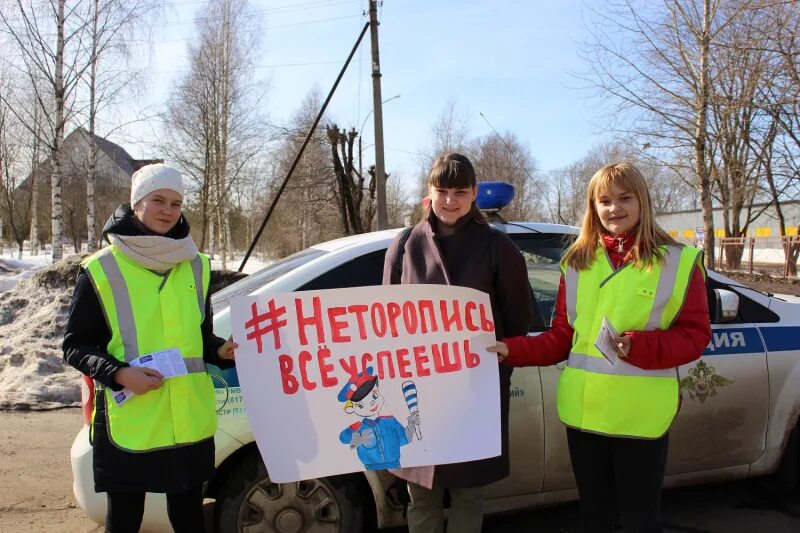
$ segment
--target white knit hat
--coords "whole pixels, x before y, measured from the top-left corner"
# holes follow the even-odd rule
[[[131,182],[131,192],[130,203],[132,207],[144,197],[154,191],[161,189],[168,189],[176,192],[184,197],[184,189],[180,172],[176,169],[163,164],[152,164],[143,167],[133,174]]]

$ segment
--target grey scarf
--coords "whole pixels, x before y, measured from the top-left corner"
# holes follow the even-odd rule
[[[180,240],[157,235],[125,236],[108,233],[107,237],[109,241],[133,261],[147,269],[163,273],[174,267],[177,263],[194,259],[198,255],[198,250],[190,235]]]

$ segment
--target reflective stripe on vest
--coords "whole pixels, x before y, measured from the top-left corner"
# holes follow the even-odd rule
[[[656,439],[667,431],[677,412],[679,401],[679,387],[677,369],[647,370],[632,366],[620,358],[611,365],[594,345],[604,317],[619,331],[643,331],[669,328],[682,308],[694,266],[703,267],[701,250],[671,246],[661,247],[663,260],[648,268],[639,268],[629,264],[615,271],[604,248],[598,249],[595,260],[587,270],[581,271],[562,265],[565,282],[565,292],[568,321],[574,327],[573,346],[559,383],[558,394],[558,411],[563,422],[571,427],[602,434]]]
[[[599,374],[630,376],[639,376],[662,377],[671,378],[676,376],[676,369],[645,370],[629,364],[620,359],[613,365],[609,364],[605,358],[601,358],[570,352],[568,359],[568,363],[569,367]]]
[[[124,349],[124,360],[129,363],[140,356],[138,345],[138,333],[134,319],[129,290],[118,264],[112,253],[106,253],[98,256],[98,261],[110,284],[116,312],[117,322],[122,338]],[[205,295],[203,285],[203,266],[201,257],[199,253],[190,263],[195,284],[198,303],[201,315],[201,324],[205,316]],[[188,359],[199,359],[202,365],[195,362],[190,364],[187,360],[187,368],[190,372],[206,372],[205,365],[201,357]]]
[[[111,245],[86,259],[84,265],[103,309],[112,337],[107,346],[108,353],[121,361],[129,362],[145,354],[172,348],[179,349],[189,374],[166,379],[159,389],[135,396],[119,407],[113,400],[111,390],[105,395],[107,426],[110,439],[117,447],[134,452],[149,451],[185,445],[212,437],[216,430],[216,420],[214,392],[202,355],[203,347],[201,325],[205,315],[205,303],[210,274],[210,263],[207,257],[198,254],[193,260],[178,264],[164,275],[151,272],[136,264]]]

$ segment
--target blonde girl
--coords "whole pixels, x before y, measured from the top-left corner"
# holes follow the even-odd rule
[[[666,464],[669,428],[678,412],[680,397],[676,368],[699,358],[711,336],[701,250],[679,245],[656,224],[651,199],[644,176],[631,164],[624,162],[600,167],[587,186],[587,205],[579,236],[565,254],[561,266],[562,274],[551,329],[538,337],[511,337],[492,348],[502,363],[512,366],[545,366],[567,360],[559,381],[557,400],[559,416],[566,427],[569,450],[580,498],[581,518],[584,532],[613,532],[616,514],[619,510],[625,531],[661,532],[660,495]]]

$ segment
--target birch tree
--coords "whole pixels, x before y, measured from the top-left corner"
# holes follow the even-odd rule
[[[742,1],[727,4],[724,10],[722,0],[662,0],[656,3],[637,0],[612,1],[593,11],[590,26],[593,37],[582,49],[589,71],[586,80],[610,102],[608,130],[633,136],[638,144],[650,146],[651,153],[658,153],[679,173],[691,173],[690,181],[699,193],[703,215],[705,260],[707,265],[714,264],[714,237],[711,165],[709,151],[709,109],[718,72],[712,70],[711,59],[720,44],[723,33],[731,23],[744,17],[755,8],[754,2]]]
[[[137,35],[141,35],[151,15],[159,11],[159,2],[151,0],[92,0],[89,12],[89,70],[84,83],[88,94],[88,129],[91,146],[86,173],[87,214],[86,218],[88,251],[92,252],[97,249],[98,239],[96,233],[95,208],[96,169],[99,149],[94,141],[96,133],[98,112],[116,103],[141,72],[132,65],[129,43]]]
[[[19,185],[21,173],[25,167],[24,162],[24,146],[25,132],[18,123],[6,103],[0,100],[0,216],[0,226],[8,227],[10,235],[17,247],[18,259],[22,257],[24,240],[27,236],[28,212],[31,204],[21,195],[15,194],[15,189]],[[0,73],[0,91],[4,90],[7,82],[4,73]]]
[[[232,244],[229,215],[231,191],[243,175],[243,171],[261,149],[262,123],[258,112],[260,96],[252,76],[253,59],[258,49],[256,19],[247,12],[247,2],[228,0],[210,0],[202,11],[205,16],[196,20],[197,37],[189,46],[190,68],[172,94],[167,115],[168,139],[163,147],[183,168],[195,183],[194,191],[198,196],[202,221],[202,243],[207,241],[212,254],[220,250],[224,269],[230,256]]]
[[[45,126],[41,140],[44,147],[48,150],[51,162],[51,224],[52,256],[55,261],[62,257],[62,149],[66,124],[76,116],[77,110],[74,105],[79,82],[89,65],[85,48],[87,41],[88,4],[87,0],[70,2],[68,7],[65,0],[17,0],[14,9],[0,10],[0,29],[21,59],[16,66],[37,82],[30,87],[34,92],[35,109],[20,105],[25,96],[18,92],[4,96],[12,111],[31,133],[37,134],[33,113],[40,113]]]

